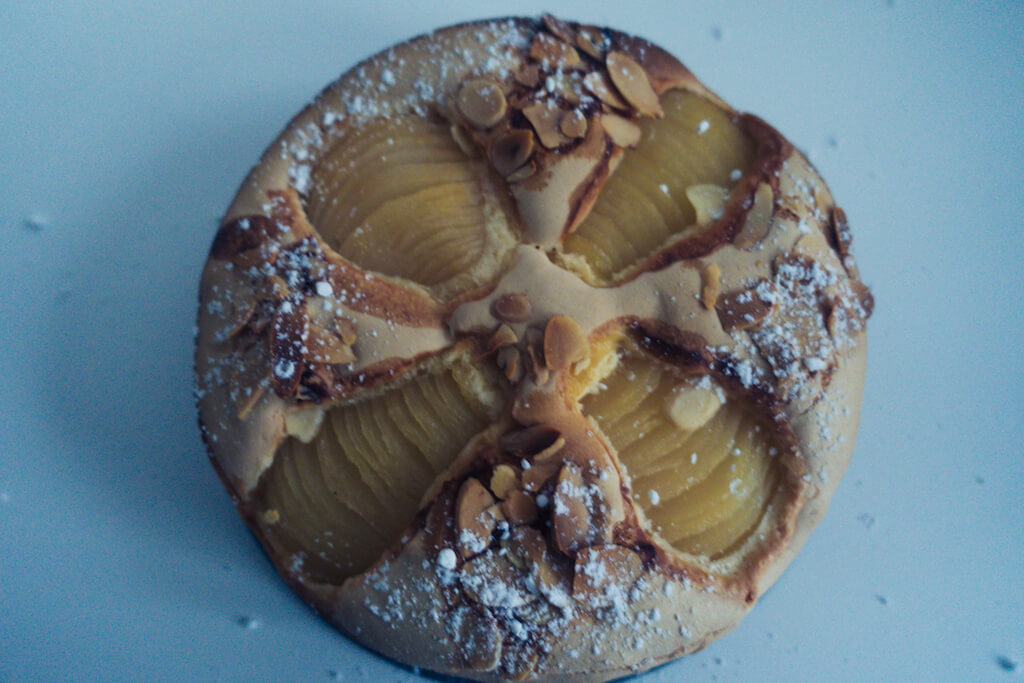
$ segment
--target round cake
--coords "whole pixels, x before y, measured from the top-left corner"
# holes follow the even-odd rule
[[[620,32],[546,17],[479,22],[446,28],[389,49],[349,70],[292,121],[245,180],[216,233],[201,282],[196,363],[200,422],[211,460],[246,522],[286,581],[333,624],[363,645],[406,664],[478,680],[601,681],[635,673],[701,648],[735,626],[787,566],[823,514],[852,452],[859,413],[872,297],[857,275],[846,218],[807,159],[765,121],[733,110],[663,49]]]

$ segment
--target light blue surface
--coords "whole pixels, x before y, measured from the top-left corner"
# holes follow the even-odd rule
[[[419,677],[363,651],[322,623],[280,581],[239,520],[203,452],[191,403],[191,340],[198,275],[217,219],[258,154],[307,99],[356,61],[399,40],[447,23],[510,13],[539,14],[544,4],[448,1],[444,3],[220,2],[197,3],[1,3],[0,8],[0,320],[0,680],[284,680],[407,681]],[[735,632],[693,657],[650,674],[642,680],[1019,680],[1024,672],[1024,314],[1024,182],[1024,48],[1024,12],[1019,2],[710,3],[674,2],[561,2],[560,14],[641,34],[666,47],[733,105],[760,114],[809,153],[851,218],[856,256],[879,304],[870,324],[869,371],[858,450],[827,517],[785,576]],[[1002,669],[998,656],[1017,662],[1016,673]]]

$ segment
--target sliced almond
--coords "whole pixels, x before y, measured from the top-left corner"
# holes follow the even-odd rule
[[[531,89],[536,87],[540,81],[540,71],[538,65],[529,63],[523,65],[516,73],[514,77],[517,83]]]
[[[573,110],[564,113],[559,122],[560,131],[569,138],[579,139],[585,137],[588,127],[587,120],[584,114],[578,110]]]
[[[775,308],[777,299],[775,287],[772,282],[761,278],[756,285],[745,290],[731,293],[720,298],[716,306],[716,311],[722,326],[728,332],[747,329],[758,324],[770,315]]]
[[[608,40],[604,34],[599,28],[591,26],[582,26],[578,28],[576,36],[576,45],[584,52],[595,59],[599,60],[603,60],[604,56],[604,52],[607,48]]]
[[[518,349],[513,346],[506,346],[498,350],[496,360],[498,366],[509,381],[515,383],[521,379],[523,374],[523,369],[521,355]]]
[[[262,279],[260,283],[257,287],[257,295],[260,299],[274,301],[282,301],[290,296],[291,291],[284,279],[276,274],[272,274]]]
[[[494,300],[491,306],[491,311],[495,317],[506,322],[521,322],[529,318],[532,308],[529,298],[522,294],[516,293],[509,293],[501,296]]]
[[[630,589],[643,571],[643,562],[639,555],[629,549],[615,545],[604,545],[584,548],[579,551],[576,557],[573,582],[573,598],[591,607],[604,607],[617,602],[625,602],[629,600]]]
[[[505,557],[494,551],[488,551],[466,562],[461,569],[461,585],[467,596],[475,602],[489,607],[504,608],[514,608],[527,604],[535,599],[525,584],[524,577],[516,567]]]
[[[861,310],[866,318],[872,314],[874,306],[874,300],[873,295],[868,287],[858,280],[853,279],[849,281],[850,286],[858,301]]]
[[[703,269],[701,277],[702,281],[701,296],[701,302],[704,308],[709,311],[714,309],[720,290],[720,286],[721,270],[717,263],[711,263]]]
[[[545,89],[548,93],[559,97],[570,105],[575,106],[580,104],[583,91],[582,79],[577,72],[562,72],[549,77],[544,82]]]
[[[531,493],[538,492],[554,479],[561,469],[561,464],[555,460],[533,464],[530,468],[523,471],[521,477],[524,490]]]
[[[464,154],[470,158],[476,158],[480,156],[480,151],[478,147],[472,139],[467,131],[461,125],[453,123],[450,127],[450,133],[453,139]]]
[[[461,86],[457,95],[456,101],[458,109],[470,124],[476,128],[483,129],[490,128],[503,119],[507,110],[507,104],[505,96],[499,84],[494,81],[482,77],[464,82]]]
[[[723,215],[729,195],[729,189],[713,184],[702,184],[687,187],[685,192],[688,199],[696,211],[697,225],[707,225],[718,219]]]
[[[508,676],[507,680],[516,683],[530,679],[540,659],[540,652],[527,641],[506,641],[503,645],[501,664],[501,671]]]
[[[491,536],[497,521],[488,510],[496,501],[489,491],[475,478],[469,478],[463,483],[458,495],[456,505],[456,514],[457,546],[463,557],[468,558],[485,551],[490,544]]]
[[[452,615],[450,622],[456,630],[454,637],[459,646],[456,651],[461,664],[473,671],[491,671],[501,664],[502,644],[502,635],[497,621],[488,611],[462,606]]]
[[[558,39],[547,33],[538,33],[531,44],[529,57],[540,63],[545,70],[552,70],[559,69],[564,70],[576,68],[582,64],[582,60],[573,45]]]
[[[555,593],[562,593],[567,598],[571,589],[567,572],[560,571],[553,553],[549,552],[548,545],[540,531],[531,527],[521,526],[513,530],[509,544],[509,556],[516,556],[543,595],[552,601]]]
[[[231,263],[238,269],[242,271],[251,271],[254,269],[260,270],[265,264],[270,264],[274,263],[279,252],[277,249],[269,249],[264,245],[259,247],[240,252],[231,257]]]
[[[276,220],[264,215],[249,215],[232,219],[219,228],[210,251],[212,257],[219,260],[228,260],[244,252],[256,250],[264,243],[279,236],[281,230]]]
[[[545,327],[544,340],[544,355],[547,366],[553,370],[565,370],[588,359],[589,353],[589,343],[584,333],[576,321],[566,316],[558,315],[550,319]]]
[[[584,87],[605,104],[616,109],[625,110],[630,109],[629,105],[618,93],[605,71],[595,71],[587,74],[583,80]]]
[[[307,329],[307,319],[305,307],[288,299],[279,305],[271,326],[269,341],[271,380],[275,393],[281,397],[288,397],[295,393],[301,379],[304,365],[303,350]]]
[[[489,353],[493,351],[504,347],[513,345],[518,341],[518,337],[512,328],[503,323],[497,329],[488,340],[486,346],[485,351]]]
[[[561,132],[558,125],[563,112],[553,103],[546,101],[532,103],[521,111],[533,127],[542,145],[550,150],[572,141]]]
[[[508,494],[507,498],[501,505],[505,519],[510,523],[516,525],[530,524],[536,520],[538,515],[538,508],[533,498],[522,491],[518,490],[511,490]]]
[[[491,143],[489,150],[491,162],[497,172],[504,177],[507,177],[527,163],[530,159],[534,152],[534,136],[531,131],[523,129],[513,129],[507,133],[496,136]]]
[[[526,357],[529,362],[529,370],[538,384],[543,384],[547,382],[550,372],[548,369],[544,356],[543,335],[541,331],[535,328],[528,328],[525,337],[525,342]]]
[[[574,554],[580,549],[592,544],[594,540],[594,530],[591,524],[591,511],[588,505],[589,492],[585,488],[585,484],[580,472],[576,467],[568,465],[561,468],[554,496],[552,523],[556,542],[560,550],[567,554]]]
[[[490,489],[494,496],[502,500],[506,499],[511,491],[518,488],[520,483],[519,478],[519,471],[511,466],[506,464],[501,464],[494,468],[490,482]]]
[[[611,114],[605,114],[600,117],[601,124],[612,143],[620,147],[629,148],[635,147],[640,142],[642,135],[642,129],[634,122],[617,115]]]
[[[774,206],[774,193],[770,185],[761,182],[757,187],[751,207],[745,217],[743,225],[733,240],[734,245],[743,249],[747,249],[760,243],[767,235],[770,229]]]
[[[557,18],[548,13],[542,14],[542,21],[546,29],[559,39],[568,43],[575,42],[576,33],[568,22]]]
[[[631,104],[642,115],[653,117],[660,117],[663,113],[658,96],[652,87],[646,72],[640,64],[622,52],[612,51],[606,57],[606,64],[611,80],[625,100]]]
[[[849,228],[846,215],[844,210],[837,206],[832,209],[830,220],[830,225],[832,233],[832,237],[836,245],[836,249],[841,256],[845,256],[849,255],[852,241],[852,234]]]
[[[679,429],[690,432],[697,430],[709,421],[718,411],[723,403],[716,392],[709,388],[703,388],[684,385],[667,403],[667,413],[670,419]]]
[[[232,337],[246,327],[256,310],[258,302],[247,280],[232,272],[214,296],[225,305],[228,325],[224,335],[217,336],[224,339]]]
[[[356,340],[355,327],[352,321],[336,314],[328,299],[321,297],[310,297],[306,299],[306,311],[309,322],[305,342],[305,358],[310,361],[328,364],[341,364],[350,363],[356,359],[351,347]]]
[[[560,432],[552,426],[543,424],[539,424],[508,432],[499,438],[499,444],[503,450],[514,455],[531,457],[546,451],[561,440],[564,445],[564,440]]]

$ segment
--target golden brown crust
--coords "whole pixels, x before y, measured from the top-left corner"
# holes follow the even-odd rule
[[[411,40],[352,68],[294,119],[246,179],[214,240],[201,284],[196,364],[201,428],[215,467],[245,519],[289,583],[322,614],[362,644],[407,663],[479,680],[601,681],[640,671],[698,649],[734,626],[788,564],[822,515],[852,451],[864,372],[865,324],[874,300],[857,277],[846,218],[811,165],[779,133],[755,116],[735,113],[670,54],[636,37],[548,17],[463,24]],[[318,584],[303,572],[301,557],[280,555],[264,538],[252,495],[284,440],[312,438],[330,407],[387,389],[395,378],[458,353],[500,368],[512,398],[427,491],[417,518],[372,568],[337,585]],[[490,276],[445,301],[423,286],[363,270],[331,248],[306,217],[304,199],[322,151],[364,123],[394,116],[430,116],[450,122],[458,147],[487,160],[514,199],[520,243],[497,257]],[[771,423],[781,480],[755,530],[714,561],[679,552],[653,531],[631,493],[629,477],[609,441],[580,407],[580,391],[609,372],[621,345],[686,375],[704,377]],[[720,217],[690,236],[662,245],[611,286],[585,281],[561,253],[561,241],[582,223],[620,160],[639,139],[638,119],[661,116],[660,96],[676,88],[698,94],[731,116],[756,145],[755,159],[734,185]]]

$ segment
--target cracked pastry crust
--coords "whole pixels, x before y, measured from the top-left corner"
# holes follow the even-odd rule
[[[601,681],[635,673],[699,649],[734,626],[788,565],[823,514],[853,450],[862,389],[871,294],[859,279],[845,215],[805,157],[763,120],[734,111],[661,48],[618,32],[546,17],[479,22],[446,28],[393,47],[348,71],[293,120],[244,181],[214,240],[201,282],[196,362],[200,424],[212,461],[243,516],[284,578],[327,619],[364,645],[408,664],[479,680]]]

